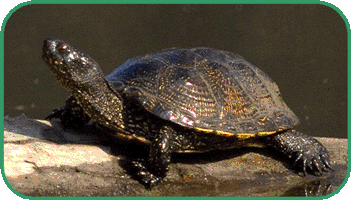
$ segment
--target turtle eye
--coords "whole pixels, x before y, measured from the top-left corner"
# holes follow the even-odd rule
[[[69,49],[67,45],[63,44],[59,46],[58,45],[57,50],[61,53],[66,53],[68,50]]]

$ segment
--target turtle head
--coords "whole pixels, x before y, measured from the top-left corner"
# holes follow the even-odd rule
[[[61,40],[54,38],[48,38],[44,40],[43,49],[43,58],[45,62],[49,65],[51,70],[58,81],[65,87],[69,90],[74,90],[75,88],[79,88],[85,84],[93,82],[98,79],[104,79],[104,75],[96,61],[87,55],[82,52],[80,52],[75,49],[67,43]]]

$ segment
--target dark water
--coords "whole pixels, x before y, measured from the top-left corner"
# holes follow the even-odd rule
[[[32,118],[45,118],[52,109],[62,105],[68,94],[56,81],[41,57],[42,42],[47,37],[57,37],[70,43],[78,49],[90,55],[98,61],[106,75],[127,59],[139,55],[156,52],[170,47],[189,47],[206,46],[238,53],[270,75],[279,85],[284,98],[289,107],[300,117],[301,121],[298,130],[316,136],[347,137],[347,33],[344,20],[336,11],[323,5],[30,5],[21,8],[11,15],[5,26],[5,102],[5,115],[17,116],[23,113]]]

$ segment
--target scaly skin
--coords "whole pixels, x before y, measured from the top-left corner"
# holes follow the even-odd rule
[[[332,170],[329,159],[329,152],[319,141],[314,138],[303,133],[298,132],[295,130],[288,130],[283,133],[272,136],[266,139],[268,145],[284,155],[289,159],[293,161],[294,166],[306,176],[308,170],[317,175],[321,175],[323,171],[328,171]]]

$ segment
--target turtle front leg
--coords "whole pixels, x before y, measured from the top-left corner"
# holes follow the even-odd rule
[[[77,101],[74,96],[69,96],[66,101],[66,105],[53,110],[51,114],[44,119],[46,120],[50,120],[56,118],[60,120],[62,125],[65,129],[68,128],[79,128],[84,125],[87,124],[90,120],[90,118],[84,111]]]
[[[136,161],[131,161],[134,169],[134,173],[135,178],[139,180],[143,184],[145,185],[148,190],[152,188],[162,181],[163,178],[165,177],[168,170],[168,167],[171,161],[171,145],[173,141],[173,136],[172,138],[173,133],[171,127],[165,126],[160,129],[158,134],[155,137],[151,144],[149,154],[146,162],[142,160]]]
[[[306,170],[310,170],[314,175],[321,175],[323,171],[328,171],[332,170],[329,159],[329,152],[319,141],[312,137],[294,130],[289,130],[285,132],[267,138],[268,144],[279,152],[281,152],[290,159],[294,159],[294,165],[298,170],[302,170],[303,174],[306,175]]]

